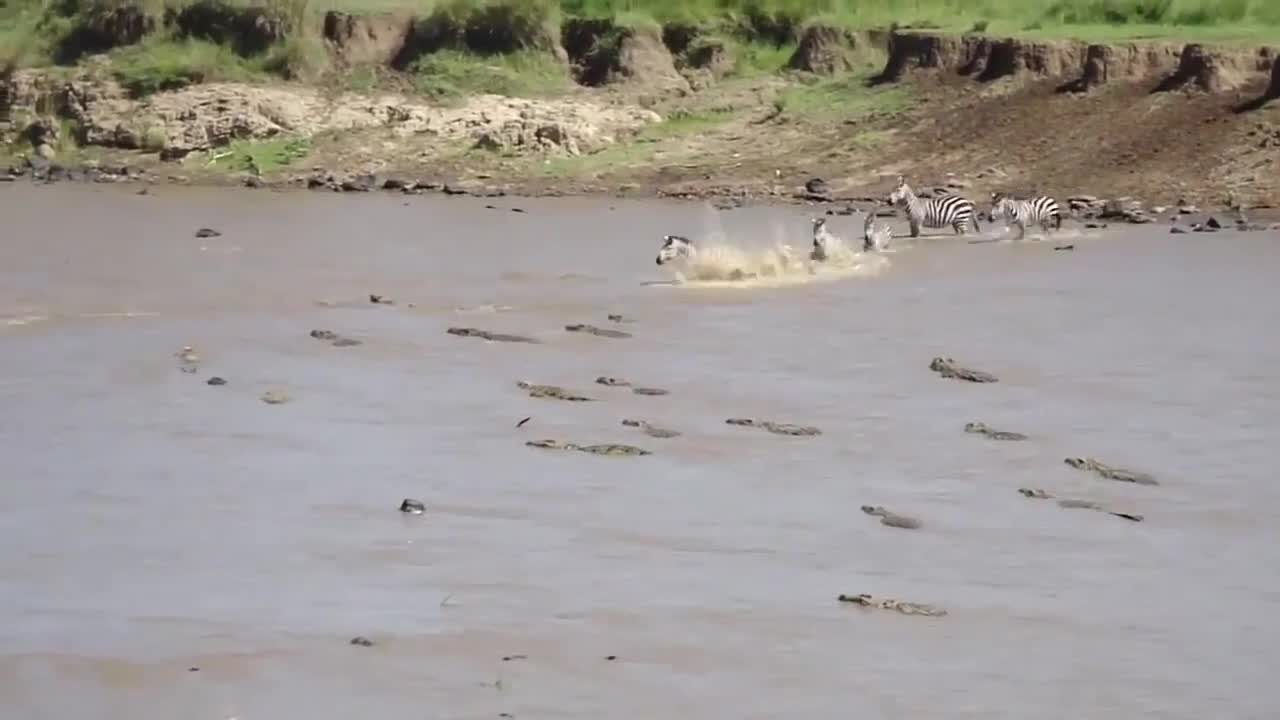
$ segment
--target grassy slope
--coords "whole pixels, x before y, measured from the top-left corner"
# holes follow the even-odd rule
[[[736,65],[722,84],[742,83],[779,74],[795,46],[765,41],[759,28],[778,22],[795,27],[814,21],[857,28],[905,25],[949,31],[984,30],[992,34],[1099,40],[1149,38],[1280,43],[1280,0],[295,0],[224,0],[229,6],[264,6],[282,15],[315,19],[326,11],[444,13],[463,21],[487,4],[506,2],[524,16],[537,16],[551,22],[574,16],[611,17],[622,23],[691,21],[713,27],[715,34],[733,47]],[[443,50],[421,58],[403,74],[367,67],[327,73],[327,57],[317,39],[304,32],[256,56],[242,57],[223,45],[158,33],[136,45],[110,51],[112,73],[138,95],[208,80],[258,81],[281,75],[363,92],[389,85],[444,100],[478,92],[525,96],[550,96],[573,88],[565,72],[544,53],[527,51],[480,57],[463,50]],[[640,166],[662,157],[680,157],[681,138],[711,133],[743,120],[743,109],[726,111],[696,102],[685,107],[663,109],[670,122],[642,133],[634,142],[591,157],[552,161],[542,171],[550,177],[603,171],[618,164]],[[910,102],[909,90],[871,91],[854,76],[794,83],[771,96],[776,118],[819,123],[897,109]],[[45,0],[4,0],[0,7],[0,65],[45,65],[51,62],[59,42],[75,26],[77,13],[53,13]],[[139,3],[153,13],[192,0],[97,0],[97,4]],[[284,153],[281,163],[270,147],[249,163],[256,167],[286,165],[296,153]],[[235,166],[254,151],[238,147]],[[82,9],[95,0],[81,0]],[[877,141],[872,131],[865,142]]]

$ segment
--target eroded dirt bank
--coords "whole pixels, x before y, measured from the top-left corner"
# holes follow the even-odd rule
[[[612,193],[790,199],[877,197],[902,173],[917,187],[944,187],[979,199],[991,191],[1139,198],[1151,204],[1280,207],[1280,55],[1275,47],[1228,47],[1152,42],[1104,45],[906,31],[856,32],[814,24],[802,30],[781,74],[734,74],[734,48],[687,26],[638,29],[574,22],[539,41],[573,81],[556,95],[527,100],[480,94],[447,105],[406,93],[327,92],[307,84],[198,84],[137,98],[113,79],[107,62],[81,64],[75,72],[32,70],[9,73],[0,84],[0,115],[15,156],[12,176],[72,177],[79,159],[59,155],[67,134],[100,161],[130,165],[129,175],[161,180],[366,190],[382,186],[509,194]],[[395,70],[443,42],[411,18],[330,16],[323,27],[329,53],[344,66],[372,63]],[[278,163],[218,164],[237,144],[286,140],[305,139],[307,154]],[[820,194],[804,187],[815,176],[825,180]]]

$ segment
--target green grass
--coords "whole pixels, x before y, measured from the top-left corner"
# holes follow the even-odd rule
[[[165,38],[154,38],[137,45],[118,49],[112,52],[111,70],[122,85],[135,95],[141,96],[203,82],[218,81],[249,81],[261,78],[264,74],[263,61],[242,58],[227,47],[200,40],[176,40]]]
[[[796,117],[820,120],[838,119],[852,120],[864,117],[876,112],[895,112],[906,108],[912,99],[909,88],[899,85],[867,86],[865,75],[847,75],[804,84],[786,89],[775,99],[774,108],[777,116],[784,118]]]
[[[453,99],[464,95],[485,93],[509,96],[532,97],[551,96],[568,88],[570,82],[567,68],[546,53],[526,50],[503,55],[479,56],[458,50],[442,50],[422,57],[410,69],[415,89],[424,94],[441,99]]]
[[[307,156],[311,147],[309,139],[300,137],[281,137],[270,140],[260,141],[234,141],[225,148],[217,150],[212,154],[211,165],[216,168],[236,172],[245,172],[257,175],[269,173],[290,165],[294,162]]]

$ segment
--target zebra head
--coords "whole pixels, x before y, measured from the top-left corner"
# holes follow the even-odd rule
[[[988,216],[989,221],[994,223],[1001,218],[1008,217],[1012,207],[1013,199],[1009,196],[1003,193],[994,192],[991,197],[992,204]]]
[[[694,250],[693,241],[683,236],[669,234],[664,236],[664,241],[656,258],[656,264],[661,265],[672,262],[680,258],[687,258],[691,256]]]
[[[830,235],[826,228],[826,219],[823,217],[813,217],[812,222],[813,230],[812,247],[810,258],[815,261],[822,261],[826,259],[827,255],[827,246]]]
[[[906,205],[914,194],[911,188],[907,183],[904,176],[899,176],[896,188],[890,194],[888,200],[891,205],[899,206]]]

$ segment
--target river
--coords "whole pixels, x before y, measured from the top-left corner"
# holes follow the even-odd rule
[[[0,694],[13,717],[229,720],[344,718],[802,718],[1271,718],[1280,701],[1270,670],[1280,659],[1280,486],[1275,475],[1280,418],[1280,250],[1277,233],[1170,235],[1160,226],[1072,237],[1073,253],[1049,243],[921,241],[838,277],[798,276],[788,283],[662,285],[673,273],[653,262],[663,235],[719,233],[757,249],[785,239],[804,252],[812,209],[750,208],[717,214],[701,203],[449,198],[158,188],[142,197],[129,187],[0,186],[0,441],[5,497],[0,514]],[[946,617],[909,616],[836,602],[839,593],[861,593],[944,606]],[[538,438],[637,444],[653,455],[616,458],[524,446]],[[1112,482],[1062,463],[1077,454],[1154,474],[1158,487]],[[1139,523],[1020,496],[1024,486],[1144,515]],[[927,368],[938,354],[999,376],[995,385],[944,380]],[[733,416],[820,426],[819,437],[787,437],[724,423]],[[599,400],[576,404],[527,397],[516,380],[563,385]],[[541,344],[492,343],[445,334],[451,325],[530,335]],[[858,507],[878,504],[924,522],[918,531],[884,527]],[[1029,435],[1027,442],[996,442],[962,431],[970,420]],[[602,374],[672,391],[653,398],[593,383]],[[566,332],[565,323],[589,323],[633,333],[624,340]],[[657,440],[619,422],[639,417],[684,434]],[[363,341],[343,349],[307,336],[318,327]],[[180,373],[174,353],[188,344],[201,356],[197,373]],[[406,496],[427,504],[420,517],[396,510]],[[856,218],[834,218],[834,232],[859,235]],[[258,398],[275,388],[293,401],[271,406]]]

